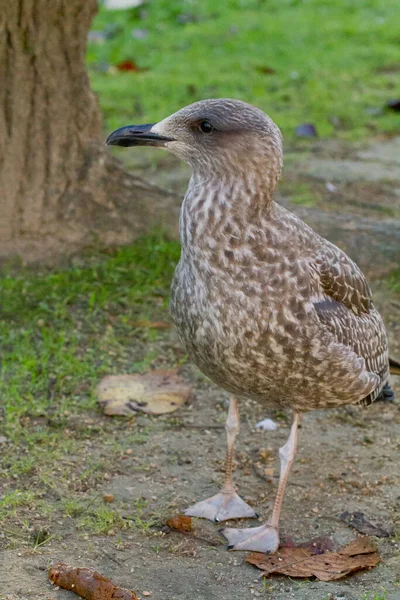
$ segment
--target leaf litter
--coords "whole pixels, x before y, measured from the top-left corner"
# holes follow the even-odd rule
[[[74,592],[77,595],[86,600],[139,600],[135,592],[115,585],[110,579],[95,571],[87,568],[73,567],[61,562],[50,567],[48,574],[49,580],[54,584],[63,589]]]
[[[188,532],[192,532],[192,520],[190,516],[182,515],[181,514],[172,517],[167,520],[166,524],[169,528],[177,531]]]
[[[331,551],[315,554],[306,547],[281,547],[273,556],[255,552],[248,555],[246,561],[262,570],[262,576],[267,577],[273,574],[290,576],[296,578],[308,578],[313,577],[326,582],[340,579],[359,570],[375,567],[380,561],[380,556],[369,537],[360,537],[336,552]]]
[[[345,510],[340,516],[340,518],[343,522],[352,527],[361,533],[367,535],[383,538],[391,537],[393,530],[393,526],[388,526],[386,529],[380,525],[374,523],[368,520],[362,512],[358,511],[351,513]]]
[[[192,387],[184,383],[181,377],[177,374],[177,369],[171,370],[155,370],[143,375],[115,375],[107,376],[101,380],[96,389],[99,404],[106,416],[118,416],[131,415],[136,412],[141,412],[152,415],[159,415],[174,412],[190,398]]]

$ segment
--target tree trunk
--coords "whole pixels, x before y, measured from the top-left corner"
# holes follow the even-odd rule
[[[176,218],[176,199],[126,173],[105,148],[97,99],[91,90],[85,67],[86,38],[91,22],[97,10],[97,0],[0,0],[0,257],[19,256],[28,261],[47,258],[76,251],[84,245],[126,243],[157,221],[173,224]]]

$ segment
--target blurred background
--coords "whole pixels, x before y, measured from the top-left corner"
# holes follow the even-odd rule
[[[233,97],[255,104],[268,113],[280,126],[286,138],[292,138],[298,126],[306,121],[312,123],[321,137],[353,140],[378,133],[392,133],[399,129],[399,114],[385,105],[400,96],[399,35],[398,22],[399,8],[396,0],[338,0],[334,2],[319,0],[228,0],[219,3],[212,0],[138,1],[104,0],[90,32],[87,58],[92,84],[99,97],[108,130],[133,121],[153,122],[196,100],[213,97]],[[110,10],[115,6],[129,6],[124,10]]]

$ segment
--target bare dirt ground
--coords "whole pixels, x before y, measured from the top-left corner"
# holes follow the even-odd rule
[[[106,536],[81,533],[73,519],[61,515],[51,523],[52,540],[37,549],[16,546],[3,550],[0,570],[1,600],[46,599],[69,599],[70,592],[56,591],[48,584],[45,570],[50,561],[63,561],[71,564],[92,567],[109,576],[121,585],[134,588],[141,597],[143,591],[150,591],[155,600],[198,600],[263,597],[281,600],[288,598],[323,599],[342,597],[348,600],[359,600],[367,592],[385,590],[389,599],[399,598],[400,548],[398,536],[377,541],[383,561],[376,569],[355,575],[340,582],[324,583],[312,581],[306,583],[283,577],[273,577],[262,583],[258,571],[244,563],[244,553],[228,553],[214,523],[196,520],[194,535],[175,532],[164,533],[162,525],[168,517],[180,512],[191,503],[213,494],[221,483],[225,445],[224,424],[227,396],[212,385],[198,382],[194,402],[173,416],[154,418],[140,415],[135,423],[98,417],[93,425],[99,428],[98,439],[90,442],[86,450],[103,462],[105,470],[95,485],[96,495],[111,494],[115,496],[114,507],[121,515],[129,518],[137,513],[139,499],[144,506],[139,520],[135,519],[129,529],[115,531],[112,527]],[[398,404],[378,404],[366,410],[356,407],[307,415],[302,430],[298,455],[287,491],[282,518],[282,535],[301,541],[328,535],[339,546],[355,538],[357,533],[339,521],[338,516],[344,511],[363,511],[369,518],[399,526],[398,500],[400,495],[398,463],[400,414]],[[267,415],[263,408],[247,401],[241,404],[242,426],[238,446],[235,477],[240,493],[265,517],[269,515],[276,488],[278,472],[277,448],[284,443],[288,433],[287,415],[278,415],[280,428],[272,433],[254,431],[254,423]],[[102,432],[124,438],[134,452],[122,454],[118,460],[107,461],[107,452],[102,443]],[[48,527],[47,519],[27,511],[26,517],[39,529]],[[79,477],[79,456],[67,458],[78,467],[75,477]],[[129,442],[138,432],[143,434],[141,443]]]
[[[91,567],[111,577],[119,585],[136,590],[139,597],[160,600],[218,600],[259,598],[313,600],[359,600],[370,597],[400,600],[400,477],[398,461],[400,446],[400,381],[392,380],[397,392],[397,403],[378,403],[366,409],[351,407],[305,415],[299,447],[285,498],[281,524],[283,537],[301,541],[328,535],[338,548],[358,535],[338,518],[343,511],[362,511],[372,520],[395,526],[392,538],[376,540],[382,559],[377,568],[331,583],[275,577],[260,581],[259,571],[244,562],[245,553],[229,553],[214,523],[196,520],[193,535],[166,530],[164,525],[167,518],[182,511],[185,507],[216,492],[222,480],[225,451],[225,422],[228,396],[204,378],[193,366],[185,366],[181,372],[194,389],[192,401],[174,414],[160,417],[138,416],[131,419],[109,419],[96,412],[69,421],[65,434],[83,433],[73,452],[63,458],[50,475],[54,487],[44,493],[44,499],[55,511],[47,513],[31,504],[15,508],[15,515],[0,532],[0,600],[73,600],[72,593],[54,589],[47,581],[46,570],[51,561],[63,561],[75,565]],[[270,513],[279,474],[278,449],[288,437],[290,414],[268,412],[268,408],[243,400],[240,405],[242,422],[237,445],[235,479],[240,493],[265,519]],[[400,193],[399,169],[394,176],[385,163],[382,179],[374,180],[373,196],[390,194],[389,208],[379,220],[376,216],[381,209],[362,206],[364,228],[361,240],[374,240],[373,222],[381,232],[382,224],[395,231]],[[333,178],[315,168],[318,176],[299,174],[290,165],[282,197],[290,196],[300,181],[317,196],[315,207],[298,203],[297,208],[318,223],[330,197],[324,185]],[[393,354],[400,359],[400,296],[388,292],[385,284],[375,279],[376,298],[389,330]],[[336,226],[345,204],[367,180],[359,172],[355,181],[339,183],[332,211],[333,233],[350,245],[358,231]],[[102,501],[104,494],[114,494],[113,516],[97,514],[95,523],[85,527],[79,521],[81,506]],[[57,485],[57,471],[68,472],[69,486],[80,501],[68,509],[60,503],[65,490]],[[158,356],[179,356],[179,344],[172,330],[154,349]],[[396,243],[391,238],[386,246],[382,243],[378,265],[396,264]],[[280,423],[277,432],[256,432],[255,423],[269,415]],[[33,474],[23,477],[18,488],[26,490],[40,485]],[[43,534],[44,543],[27,544],[23,523],[38,541]],[[369,261],[369,275],[382,276],[385,270]],[[94,466],[92,472],[82,477],[82,466],[89,457]],[[381,150],[373,155],[374,164],[386,159]],[[331,153],[329,163],[344,159]],[[172,175],[164,170],[163,183]],[[177,176],[176,190],[184,185]],[[373,160],[358,157],[359,162]],[[353,209],[352,220],[359,213]]]

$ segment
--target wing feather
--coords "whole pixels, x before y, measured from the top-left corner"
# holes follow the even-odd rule
[[[316,293],[313,304],[320,321],[335,337],[338,342],[348,347],[365,360],[367,370],[378,375],[382,383],[363,401],[367,405],[378,397],[383,387],[387,383],[389,372],[387,336],[381,316],[374,306],[371,291],[363,274],[357,265],[343,252],[338,248],[329,243],[324,246],[316,257],[312,265],[317,282]]]

